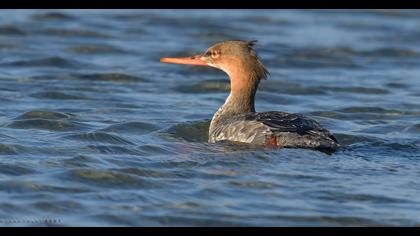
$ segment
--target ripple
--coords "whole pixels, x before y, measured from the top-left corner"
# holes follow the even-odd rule
[[[277,60],[277,64],[282,68],[293,68],[314,69],[335,68],[356,69],[358,69],[362,67],[352,63],[348,62],[336,61],[324,61],[320,60],[314,61],[316,60],[298,59],[300,60],[288,58],[290,59],[281,59]]]
[[[237,187],[248,189],[269,189],[277,187],[279,187],[279,185],[275,183],[271,182],[267,182],[254,180],[250,180],[246,181],[230,181],[229,184],[230,185]]]
[[[143,151],[147,153],[154,154],[160,154],[171,155],[178,154],[178,152],[171,149],[170,147],[162,145],[150,144],[145,144],[147,145],[143,145],[139,148]]]
[[[410,141],[404,142],[399,142],[384,140],[380,140],[372,143],[371,144],[372,147],[383,147],[386,149],[391,149],[395,154],[395,151],[400,151],[404,152],[405,156],[414,157],[410,154],[417,153],[418,155],[420,148],[419,143],[415,141],[411,142]]]
[[[208,32],[200,32],[196,34],[195,34],[190,35],[195,38],[201,42],[211,44],[215,42],[220,42],[226,40],[228,40],[234,38],[240,38],[235,34],[234,34],[231,32],[227,31],[223,32],[219,31],[212,31]],[[187,55],[189,54],[184,54]]]
[[[7,66],[28,67],[47,67],[68,68],[82,68],[87,66],[87,63],[80,62],[75,60],[66,59],[59,57],[49,57],[45,58],[37,59],[25,60],[10,62],[1,64]]]
[[[387,124],[385,125],[375,125],[364,128],[357,130],[357,132],[365,133],[368,134],[388,134],[396,132],[403,132],[406,127],[405,125],[399,124]]]
[[[35,31],[35,33],[37,33],[48,36],[65,37],[79,37],[94,38],[98,38],[105,39],[103,38],[107,38],[111,37],[105,34],[94,31],[92,31],[84,29],[59,29],[49,28],[51,29],[46,29]]]
[[[91,164],[101,164],[102,162],[95,158],[83,155],[80,155],[64,160],[63,163],[66,167],[91,167]]]
[[[205,120],[207,121],[201,121],[187,122],[175,125],[169,128],[166,132],[172,136],[172,137],[184,139],[184,140],[192,142],[207,142],[208,138],[208,129],[210,124],[210,120]]]
[[[24,120],[14,121],[8,124],[7,127],[11,128],[20,129],[36,129],[52,131],[67,131],[71,130],[80,129],[84,127],[80,124],[78,124],[75,122],[63,120],[58,120],[36,119],[30,119],[28,120]]]
[[[129,28],[123,31],[125,32],[125,33],[133,35],[139,35],[144,36],[145,34],[149,34],[147,33],[149,32],[144,29],[140,29],[140,28],[135,27],[133,28]]]
[[[294,98],[282,95],[273,94],[272,92],[268,92],[260,91],[257,95],[257,100],[267,102],[271,104],[277,105],[280,104],[298,104],[299,102],[299,100]]]
[[[420,54],[414,50],[409,49],[405,48],[399,48],[387,47],[370,50],[356,50],[350,47],[327,47],[325,48],[312,48],[293,50],[289,53],[294,57],[304,59],[317,59],[315,58],[324,59],[348,59],[354,57],[389,57],[393,58],[408,57],[416,57],[420,56]]]
[[[374,141],[366,143],[366,142],[359,143],[355,143],[347,150],[354,152],[370,153],[365,157],[374,157],[374,156],[382,158],[388,157],[407,158],[407,159],[417,161],[419,158],[420,143],[417,142],[419,141],[405,140],[398,141],[392,140],[378,139]],[[374,151],[371,151],[373,147]]]
[[[299,95],[322,95],[327,93],[321,88],[315,87],[309,87],[303,86],[297,83],[286,81],[269,81],[262,83],[260,87],[260,91],[266,91],[284,94]]]
[[[10,155],[12,154],[16,154],[18,153],[16,148],[12,145],[2,144],[0,142],[0,154],[4,155],[6,154]]]
[[[78,46],[70,47],[66,49],[65,50],[65,51],[82,54],[100,54],[119,53],[127,53],[127,52],[117,47],[106,45],[82,45]]]
[[[179,17],[170,17],[166,16],[152,17],[146,17],[144,24],[152,24],[158,27],[162,26],[166,27],[166,26],[170,25],[175,28],[178,27],[189,27],[202,30],[202,29],[206,29],[207,32],[226,32],[232,35],[236,33],[243,33],[248,32],[249,28],[231,25],[226,24],[221,22],[213,21],[196,20],[189,18],[187,13],[186,17],[181,18]],[[238,38],[237,36],[233,38]]]
[[[360,52],[358,53],[359,55],[375,57],[386,57],[393,58],[412,57],[419,57],[420,55],[419,53],[413,50],[408,49],[396,48],[380,48],[382,49],[378,49],[369,51]]]
[[[85,207],[81,204],[79,202],[73,201],[67,200],[69,201],[40,201],[30,204],[30,207],[40,210],[43,212],[56,213],[64,213],[68,214],[71,213],[75,213],[85,211]]]
[[[347,87],[329,86],[318,86],[314,88],[324,91],[339,92],[354,93],[359,94],[357,93],[364,94],[386,94],[390,93],[388,90],[380,88],[359,87]]]
[[[414,133],[420,133],[420,123],[416,124],[409,126],[405,129],[405,132]]]
[[[162,171],[156,170],[143,168],[139,168],[129,167],[131,168],[114,169],[112,170],[116,171],[133,175],[149,178],[168,178],[170,179],[182,177],[187,177],[181,173],[173,173],[166,171],[168,170]]]
[[[278,215],[276,216],[265,216],[265,218],[269,218],[276,221],[280,220],[285,221],[284,224],[290,224],[298,226],[317,226],[315,227],[324,226],[359,226],[357,227],[364,226],[391,226],[386,224],[385,224],[366,218],[361,217],[341,216],[296,216]]]
[[[402,82],[391,82],[384,85],[391,88],[405,89],[407,89],[411,86]]]
[[[69,175],[72,180],[81,181],[82,183],[86,183],[97,186],[103,186],[115,188],[135,188],[144,189],[157,188],[162,186],[157,184],[150,181],[131,175],[114,171],[105,170],[85,169],[79,169],[70,171],[69,170]]]
[[[354,107],[349,107],[341,109],[339,111],[347,113],[373,113],[377,114],[396,115],[401,115],[405,113],[403,112],[398,110],[381,108],[382,107],[364,107],[352,106]]]
[[[163,168],[168,169],[193,169],[201,164],[197,161],[189,160],[184,160],[178,161],[180,160],[176,161],[156,161],[152,163],[148,163],[147,166],[148,168],[152,168],[163,169]],[[189,175],[185,177],[192,177]],[[182,172],[181,175],[183,174]]]
[[[380,58],[386,57],[393,58],[414,57],[416,57],[420,56],[420,54],[417,52],[413,50],[402,48],[392,48],[388,47],[386,48],[382,48],[371,50],[363,51],[359,51],[351,50],[347,53],[353,56],[377,57]]]
[[[87,148],[91,151],[102,154],[118,154],[137,155],[144,155],[144,153],[136,149],[132,148],[127,148],[122,146],[114,145],[88,145]]]
[[[389,47],[371,50],[361,51],[355,50],[349,47],[336,47],[332,48],[318,48],[296,49],[289,50],[286,54],[277,59],[277,64],[283,67],[294,68],[343,68],[352,69],[363,68],[363,65],[356,60],[357,57],[370,59],[397,58],[412,58],[419,57],[420,53],[413,50],[402,48],[389,48]]]
[[[274,175],[283,179],[291,179],[296,180],[300,179],[305,181],[306,182],[318,182],[327,181],[329,178],[321,176],[308,174],[304,174],[295,173],[297,174],[289,173],[276,173],[275,171]]]
[[[328,118],[341,119],[352,119],[352,117],[335,111],[314,111],[309,113],[310,115],[324,117]]]
[[[0,203],[0,209],[3,213],[7,213],[12,215],[18,213],[16,212],[23,213],[26,215],[31,212],[28,208],[22,205],[18,205],[9,203]]]
[[[0,173],[6,175],[16,176],[32,174],[36,173],[36,171],[30,168],[25,167],[21,165],[1,164],[0,165]],[[0,146],[0,154],[2,154],[1,149],[1,143]]]
[[[82,95],[75,95],[61,92],[55,91],[44,91],[46,92],[41,92],[35,93],[31,95],[32,97],[41,98],[53,99],[66,100],[83,100],[88,99],[86,96]]]
[[[47,12],[45,13],[35,14],[31,16],[32,19],[42,21],[61,21],[72,20],[76,19],[73,16],[66,14],[58,12]]]
[[[0,49],[4,50],[5,49],[15,49],[22,48],[22,46],[16,44],[4,43],[0,43]]]
[[[334,133],[335,138],[336,137],[340,144],[341,144],[344,146],[350,145],[356,143],[369,142],[373,142],[378,140],[377,138],[368,136],[366,135],[352,135],[348,134]]]
[[[25,129],[36,129],[54,131],[65,131],[79,129],[84,128],[85,125],[80,123],[73,120],[76,116],[66,113],[55,112],[38,110],[33,110],[25,113],[17,117],[13,121],[5,126],[10,128]]]
[[[176,87],[175,90],[179,92],[186,93],[203,93],[224,92],[229,92],[230,90],[230,84],[228,80],[224,79],[225,80],[209,80],[190,85],[181,85]]]
[[[38,80],[36,79],[59,80],[77,80],[98,81],[121,82],[121,83],[134,82],[149,82],[149,80],[144,78],[132,75],[120,73],[94,73],[92,74],[68,74],[55,76],[53,75],[48,75],[36,76],[30,77],[33,79]],[[78,88],[78,90],[91,91],[99,91],[95,89],[90,87],[89,88],[83,87],[85,88]]]
[[[47,119],[68,119],[75,118],[75,115],[68,113],[55,112],[51,111],[39,110],[33,110],[31,111],[25,112],[25,113],[15,118],[15,120],[30,119],[36,118]]]
[[[393,43],[397,43],[406,45],[410,43],[415,43],[416,41],[417,43],[420,38],[420,33],[416,31],[409,30],[406,30],[402,31],[394,31],[394,33],[389,34],[385,34],[374,36],[366,37],[367,40],[384,42],[388,43],[392,42]]]
[[[347,54],[346,56],[347,49],[343,48],[316,48],[314,49],[306,49],[292,50],[278,58],[276,61],[278,66],[289,68],[307,68],[312,69],[321,68],[342,68],[351,69],[362,68],[362,66],[357,64]]]
[[[344,29],[362,31],[366,31],[370,33],[373,31],[377,31],[381,32],[382,31],[387,31],[395,29],[392,27],[380,24],[376,24],[375,22],[369,22],[365,21],[357,22],[349,21],[347,22],[340,22],[335,25],[338,27]]]
[[[392,198],[384,196],[368,194],[347,193],[324,191],[318,191],[314,193],[306,193],[311,197],[329,201],[348,202],[370,202],[380,204],[381,204],[404,203],[408,201],[405,200],[393,198]]]
[[[10,180],[2,180],[4,181],[0,181],[0,190],[5,191],[11,193],[11,192],[16,193],[30,193],[39,192],[69,194],[80,193],[84,193],[89,191],[87,189],[81,188],[64,187],[58,186],[49,185],[41,184],[34,182],[30,181]]]
[[[0,28],[0,35],[17,36],[23,36],[27,35],[27,33],[21,29],[15,26],[9,25],[1,25]]]
[[[70,135],[63,137],[66,138],[72,139],[74,140],[85,141],[101,143],[120,144],[130,145],[134,145],[135,144],[123,138],[118,136],[119,135],[105,133],[105,132],[96,131],[94,132],[83,133]]]
[[[311,115],[324,117],[337,119],[348,120],[359,120],[363,124],[381,124],[385,122],[384,120],[394,119],[394,118],[405,114],[405,112],[397,110],[391,109],[387,109],[379,107],[363,107],[354,106],[350,107],[343,108],[335,111],[318,111],[310,112]]]
[[[275,24],[278,26],[290,26],[294,24],[294,23],[288,20],[284,19],[276,19],[272,17],[266,16],[246,16],[241,19],[249,21],[252,23],[263,24]]]
[[[129,21],[133,20],[134,21],[140,20],[144,20],[147,16],[143,14],[135,14],[129,13],[127,14],[117,14],[110,16],[111,18],[119,20]]]
[[[126,74],[118,73],[98,73],[96,74],[78,74],[70,75],[70,77],[77,79],[87,80],[98,81],[104,81],[123,82],[148,82],[148,80],[147,79],[136,76]]]
[[[251,225],[245,222],[241,222],[240,219],[235,220],[235,216],[226,217],[218,216],[205,216],[201,215],[201,216],[195,214],[191,216],[170,216],[166,215],[160,216],[146,216],[145,218],[152,221],[159,222],[160,225],[165,226],[183,226],[206,227],[204,226],[211,227],[245,227]]]
[[[138,134],[146,134],[157,130],[161,128],[159,126],[150,123],[142,122],[125,122],[123,123],[115,124],[108,127],[104,129],[102,129],[102,131],[111,132],[116,132],[121,133],[121,132],[125,133]]]

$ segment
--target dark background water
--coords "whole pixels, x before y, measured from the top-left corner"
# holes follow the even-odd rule
[[[0,224],[4,226],[27,226],[50,225],[77,226],[326,226],[420,225],[420,89],[420,11],[402,10],[356,10],[19,10],[1,10],[0,18]],[[167,56],[186,56],[203,51],[214,43],[229,39],[259,39],[256,49],[272,76],[262,83],[256,99],[257,111],[275,110],[302,113],[317,120],[333,132],[345,147],[332,155],[301,149],[269,149],[206,143],[208,121],[227,96],[229,88],[228,80],[222,72],[212,69],[159,63],[159,58]]]

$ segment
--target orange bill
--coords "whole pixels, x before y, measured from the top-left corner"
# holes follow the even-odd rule
[[[203,66],[207,66],[207,61],[201,59],[201,55],[199,55],[195,56],[182,58],[161,58],[160,61],[165,63],[182,64],[194,65]]]

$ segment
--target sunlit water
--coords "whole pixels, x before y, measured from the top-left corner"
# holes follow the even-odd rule
[[[36,226],[40,225],[85,226],[328,226],[420,225],[420,11],[256,10],[42,10],[1,10],[0,18],[0,226]],[[268,149],[222,143],[210,144],[206,143],[209,120],[228,95],[229,85],[226,75],[214,69],[160,63],[158,58],[168,56],[186,56],[203,51],[212,44],[227,39],[259,39],[256,49],[272,75],[262,83],[256,98],[257,111],[274,110],[301,113],[315,119],[332,131],[344,147],[332,155],[310,150],[292,149]]]

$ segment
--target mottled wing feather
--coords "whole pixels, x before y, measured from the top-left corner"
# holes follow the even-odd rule
[[[298,114],[293,114],[282,112],[278,112],[272,111],[274,112],[251,113],[247,114],[247,119],[250,120],[254,119],[263,123],[271,128],[271,130],[281,132],[295,132],[301,134],[303,134],[311,130],[318,130],[322,129],[320,125],[315,121]]]
[[[271,111],[272,112],[250,113],[237,115],[221,121],[218,126],[211,135],[210,139],[214,141],[226,140],[239,141],[243,141],[256,144],[266,144],[268,142],[272,144],[273,140],[278,141],[278,146],[291,147],[301,147],[331,150],[337,149],[338,143],[334,136],[327,130],[321,127],[319,123],[314,120],[305,117],[299,114],[292,114],[283,112]]]

